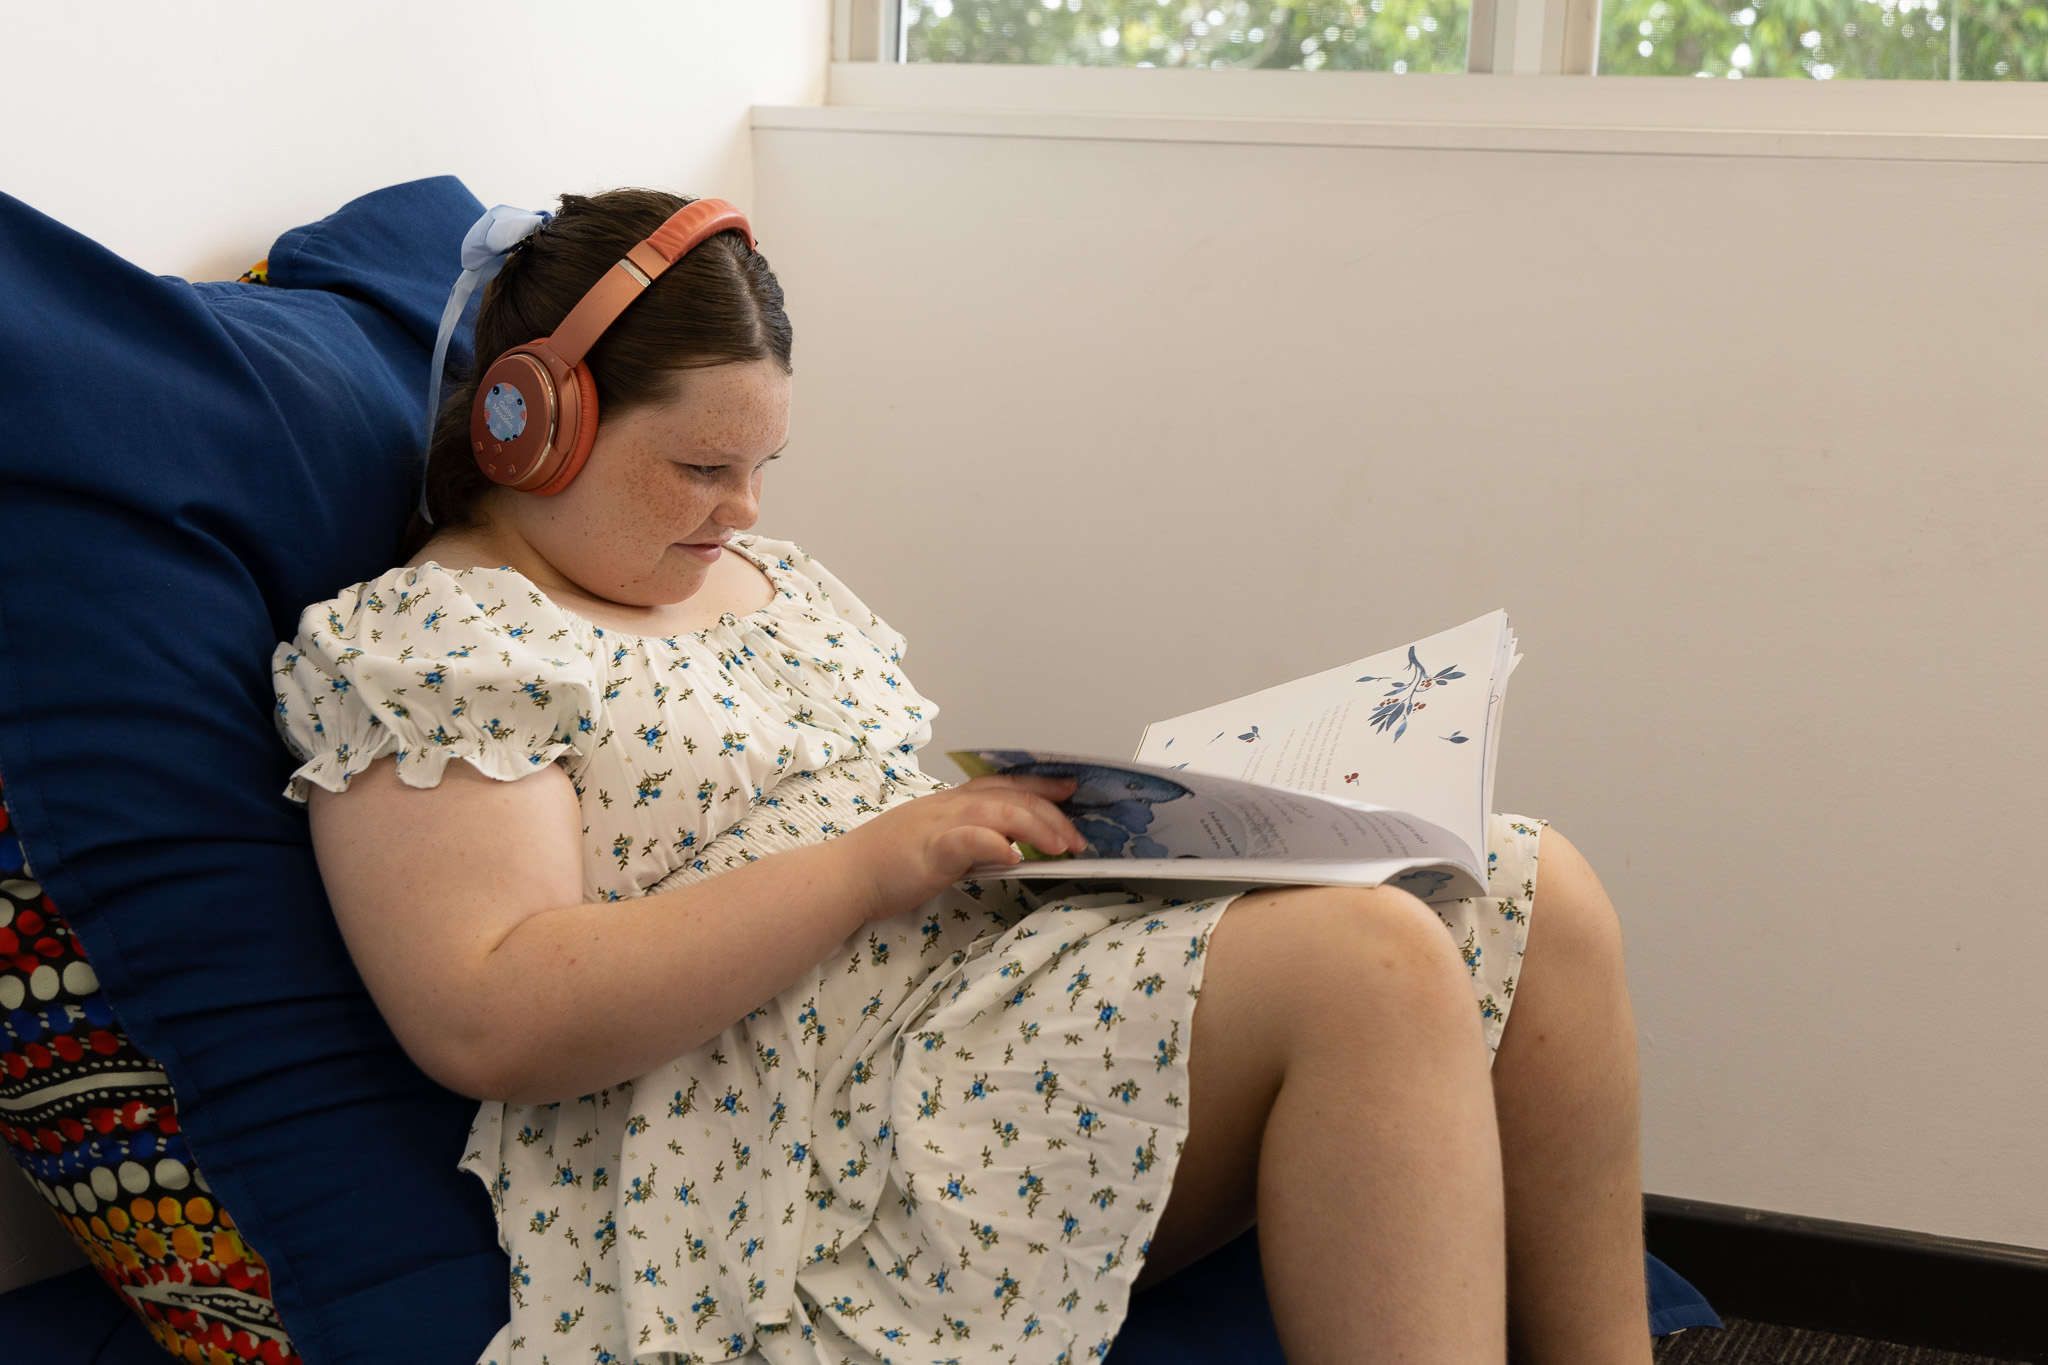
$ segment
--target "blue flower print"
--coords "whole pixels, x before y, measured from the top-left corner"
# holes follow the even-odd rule
[[[1034,1216],[1039,1203],[1044,1197],[1046,1192],[1044,1178],[1027,1166],[1022,1173],[1022,1178],[1017,1191],[1018,1197],[1026,1199],[1027,1217]]]
[[[1158,1160],[1158,1155],[1156,1143],[1157,1129],[1153,1128],[1150,1132],[1146,1141],[1143,1145],[1135,1149],[1136,1156],[1133,1165],[1133,1179],[1138,1178],[1151,1170]]]

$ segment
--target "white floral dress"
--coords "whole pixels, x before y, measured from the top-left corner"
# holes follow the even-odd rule
[[[797,983],[700,1048],[650,1073],[561,1105],[482,1104],[462,1166],[488,1185],[510,1265],[510,1318],[480,1362],[989,1362],[1072,1365],[1107,1354],[1166,1197],[1187,1127],[1187,1047],[1208,937],[1228,898],[1185,901],[1129,890],[1039,897],[969,882],[900,917],[862,929]],[[895,803],[941,788],[915,761],[934,711],[902,674],[902,640],[822,567],[788,543],[744,537],[733,544],[775,587],[769,606],[695,634],[647,638],[603,630],[561,609],[510,568],[400,568],[308,609],[274,659],[279,728],[303,762],[287,791],[340,790],[377,758],[393,757],[406,784],[431,787],[453,758],[506,781],[560,761],[573,779],[585,820],[584,895],[597,902],[683,885],[779,850],[835,837]],[[1538,830],[1503,816],[1495,820],[1492,874],[1501,898],[1439,906],[1471,965],[1490,1046],[1497,1044],[1526,935]]]

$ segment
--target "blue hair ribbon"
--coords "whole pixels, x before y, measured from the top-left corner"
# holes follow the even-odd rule
[[[462,243],[460,255],[462,271],[451,291],[441,319],[431,362],[428,411],[430,447],[437,418],[447,350],[455,327],[473,292],[498,274],[511,250],[554,217],[550,212],[527,210],[501,204],[489,209],[468,231]],[[423,476],[419,507],[421,517],[432,525]]]

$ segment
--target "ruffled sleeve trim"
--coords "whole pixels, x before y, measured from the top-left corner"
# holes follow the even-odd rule
[[[314,785],[337,793],[380,758],[395,757],[400,780],[416,789],[436,786],[450,761],[460,759],[493,779],[512,781],[570,756],[587,757],[597,729],[601,692],[586,626],[557,608],[511,569],[447,570],[433,563],[388,573],[305,610],[295,639],[278,647],[272,663],[277,725],[286,743],[303,762],[287,782],[286,797],[303,802]]]

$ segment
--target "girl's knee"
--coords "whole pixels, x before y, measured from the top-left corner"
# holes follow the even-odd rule
[[[1623,938],[1618,916],[1599,879],[1579,850],[1555,829],[1546,826],[1539,839],[1535,893],[1530,916],[1530,952],[1552,959],[1570,958],[1589,967],[1620,971],[1623,963]]]
[[[1263,908],[1256,936],[1271,965],[1267,986],[1273,1005],[1297,1014],[1306,1027],[1327,1029],[1335,1018],[1366,1016],[1432,1016],[1445,1011],[1468,1016],[1474,1011],[1469,974],[1444,923],[1427,905],[1405,892],[1390,887],[1305,889],[1277,894]]]

